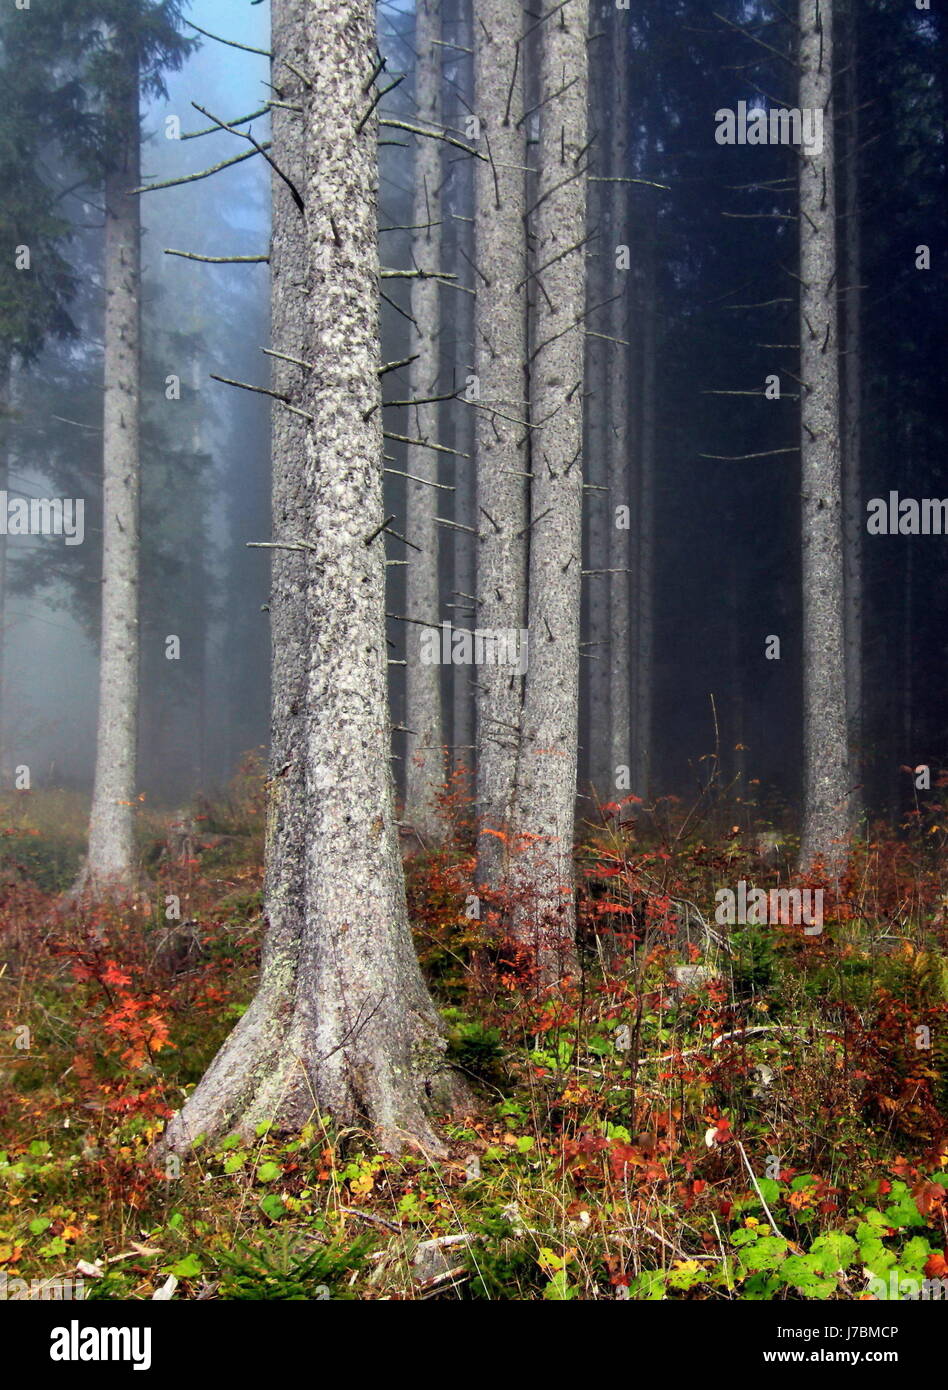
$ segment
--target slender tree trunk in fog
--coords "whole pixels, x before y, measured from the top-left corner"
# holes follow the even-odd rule
[[[745,716],[746,692],[743,653],[743,639],[746,622],[742,600],[740,554],[734,547],[728,556],[729,622],[729,647],[728,660],[730,687],[727,760],[725,766],[732,796],[742,802],[746,800],[747,790],[745,736]]]
[[[845,16],[848,34],[844,83],[846,112],[845,125],[846,138],[843,177],[843,230],[842,271],[844,306],[843,494],[844,530],[845,652],[849,748],[854,781],[861,782],[863,701],[863,658],[862,625],[863,594],[862,555],[865,515],[862,503],[861,466],[861,350],[861,235],[859,193],[859,158],[858,7],[854,0],[849,0]],[[855,817],[862,802],[861,789],[853,791],[852,812]]]
[[[525,160],[523,52],[520,40],[525,24],[520,4],[514,0],[474,0],[475,113],[480,123],[479,151],[487,157],[477,162],[475,174],[475,262],[478,274],[475,319],[476,372],[480,407],[477,414],[477,628],[522,631],[526,620],[526,426],[526,311]],[[477,683],[477,797],[479,822],[477,883],[488,890],[498,888],[507,858],[507,843],[500,838],[510,825],[515,791],[523,683],[516,666],[483,664],[473,672]]]
[[[454,520],[464,526],[477,530],[475,457],[476,453],[476,409],[463,400],[451,403],[454,448],[468,457],[458,460],[454,475]],[[460,160],[454,164],[449,190],[450,201],[445,213],[452,229],[455,254],[450,267],[468,289],[476,290],[470,265],[475,256],[472,218],[473,166]],[[466,769],[470,776],[465,778],[464,791],[473,792],[475,675],[467,665],[452,666],[452,733],[454,770]],[[476,537],[465,531],[453,531],[453,612],[459,616],[459,625],[473,626],[476,619]],[[454,386],[462,388],[476,372],[474,342],[475,294],[454,291]],[[457,64],[457,90],[448,120],[451,129],[463,129],[463,123],[474,105],[472,55],[462,53]],[[472,0],[453,0],[451,7],[451,41],[465,49],[473,49]]]
[[[611,660],[610,597],[611,532],[613,504],[608,482],[612,409],[609,387],[608,352],[612,345],[592,337],[586,351],[591,360],[587,374],[587,417],[584,477],[590,482],[584,493],[584,511],[587,529],[587,574],[584,581],[588,608],[587,642],[580,675],[585,675],[587,688],[586,723],[583,730],[588,778],[596,806],[613,800],[614,777],[610,768],[611,757],[610,710]],[[590,307],[607,299],[606,286],[611,283],[597,257],[587,278],[587,298]],[[596,245],[607,269],[610,258],[604,219],[596,219],[601,235]]]
[[[441,666],[421,659],[426,630],[417,623],[439,623],[437,488],[408,479],[406,536],[416,548],[408,551],[406,606],[411,619],[406,648],[406,776],[405,817],[424,845],[438,845],[445,836],[444,814],[439,799],[445,789],[446,772],[441,697]],[[412,249],[413,269],[430,272],[441,271],[441,141],[416,136]],[[409,367],[410,399],[419,400],[435,395],[439,370],[440,292],[437,278],[412,279],[410,353],[415,359]],[[415,101],[417,121],[426,128],[441,129],[441,31],[440,0],[416,0],[415,41]],[[415,405],[409,412],[412,437],[436,443],[438,434],[438,404]],[[437,483],[437,454],[429,448],[409,446],[407,472]]]
[[[651,777],[654,683],[654,639],[655,491],[657,412],[658,296],[657,269],[658,206],[656,190],[648,190],[642,253],[642,307],[640,337],[641,373],[641,401],[635,595],[637,611],[636,632],[634,741],[632,779],[632,791],[646,802],[652,794]]]
[[[831,869],[840,865],[850,827],[844,646],[844,595],[841,488],[833,110],[831,106],[833,17],[832,0],[800,0],[800,109],[823,111],[823,151],[799,151],[800,247],[801,421],[804,761],[804,812],[801,842],[801,865],[805,868],[821,857]]]
[[[630,246],[628,184],[618,182],[608,185],[611,194],[613,234],[605,251],[610,272],[609,283],[610,308],[608,333],[615,341],[608,343],[610,418],[608,422],[609,551],[610,705],[610,789],[616,788],[618,768],[631,770],[633,727],[633,677],[631,639],[631,525],[638,525],[637,509],[629,493],[631,437],[630,432],[630,351],[624,344],[629,339],[630,317],[631,269],[616,268],[617,246]],[[610,172],[615,179],[625,177],[629,160],[629,15],[616,9],[612,19],[610,63],[614,75],[610,138],[611,149]],[[616,507],[629,506],[628,525],[617,525]]]
[[[296,309],[279,303],[298,273],[308,290],[302,360],[313,364],[293,391],[293,403],[307,411],[300,456],[299,435],[282,440],[287,455],[278,465],[275,516],[281,518],[293,472],[301,471],[300,512],[292,518],[294,540],[299,519],[306,527],[305,575],[285,581],[283,618],[273,636],[300,643],[305,682],[297,687],[284,653],[274,665],[274,718],[300,713],[298,744],[291,746],[285,727],[274,731],[293,764],[270,800],[266,905],[270,937],[257,998],[193,1094],[166,1131],[165,1144],[175,1150],[231,1127],[245,1134],[264,1119],[280,1129],[297,1129],[315,1113],[376,1128],[383,1146],[395,1150],[412,1141],[440,1153],[426,1115],[455,1102],[462,1093],[444,1067],[439,1022],[417,965],[408,924],[389,759],[382,525],[382,442],[378,294],[376,121],[365,117],[375,56],[374,8],[370,0],[314,0],[301,12],[286,0],[274,5],[274,81],[285,80],[285,57],[305,39],[303,71],[311,84],[293,97],[303,105],[303,170],[297,186],[305,200],[306,266],[297,240],[281,224],[299,213],[284,200],[275,205],[274,244],[283,285],[276,284],[275,325],[293,331]],[[282,166],[281,126],[275,126],[274,159]]]
[[[606,339],[612,333],[610,295],[615,293],[610,184],[590,183],[587,200],[586,297],[590,335],[585,352],[584,471],[584,541],[585,567],[583,633],[587,639],[582,653],[579,774],[591,794],[593,809],[613,799],[613,775],[610,770],[610,585],[609,564],[612,503],[608,488],[609,445],[612,423],[609,363],[612,346]],[[611,10],[602,0],[593,0],[590,17],[589,77],[590,170],[601,176],[610,174],[609,124],[614,118]]]
[[[134,808],[136,795],[139,658],[140,336],[140,201],[128,192],[140,183],[139,80],[135,55],[128,51],[116,116],[123,132],[122,147],[114,152],[105,180],[103,516],[102,587],[99,699],[95,772],[87,860],[77,885],[80,889],[126,891],[135,887]]]
[[[6,635],[7,543],[6,527],[0,539],[0,778],[4,779],[3,788],[6,792],[7,759],[6,726],[7,702],[5,657]],[[10,356],[4,353],[0,361],[0,491],[6,492],[9,479],[10,422],[12,410],[12,366]]]
[[[537,279],[535,341],[531,371],[532,465],[529,585],[530,654],[526,679],[516,811],[518,850],[514,866],[518,897],[513,933],[536,961],[538,984],[547,985],[576,970],[573,852],[577,753],[581,570],[582,442],[585,319],[586,129],[588,0],[568,0],[541,27],[539,193],[533,219]]]

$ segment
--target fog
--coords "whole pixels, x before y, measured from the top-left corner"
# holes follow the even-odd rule
[[[594,91],[594,167],[602,176],[609,128],[627,122],[628,226],[610,226],[604,183],[590,183],[590,225],[602,218],[600,247],[631,243],[628,401],[610,400],[602,385],[608,329],[592,288],[586,412],[587,492],[580,795],[590,793],[597,665],[609,666],[603,556],[592,553],[604,485],[597,453],[618,409],[632,409],[630,476],[641,489],[642,401],[653,418],[648,730],[646,797],[701,795],[711,775],[770,820],[789,815],[800,801],[801,641],[798,424],[793,166],[785,148],[727,145],[716,138],[716,112],[791,98],[785,62],[764,52],[756,65],[734,23],[760,19],[766,6],[730,6],[731,25],[716,22],[712,3],[631,6],[630,111],[609,109],[608,86]],[[269,289],[267,264],[211,265],[164,253],[247,256],[267,253],[271,171],[259,156],[203,180],[144,194],[141,792],[169,807],[226,783],[245,754],[268,743],[268,563],[269,509],[269,400],[211,379],[211,373],[266,387]],[[79,335],[48,344],[35,362],[14,367],[10,495],[84,497],[86,541],[71,551],[61,539],[9,536],[4,621],[3,781],[28,764],[34,786],[89,787],[94,767],[101,514],[97,449],[101,419],[101,207],[89,186],[61,200],[75,231],[65,253],[79,280],[71,310]],[[944,61],[938,59],[939,19],[868,5],[858,72],[862,116],[860,170],[863,497],[939,498],[948,493],[944,466],[946,278],[940,250],[945,222]],[[942,535],[865,535],[863,781],[869,808],[896,818],[913,804],[912,767],[945,764],[948,589]],[[233,156],[233,133],[174,139],[212,124],[192,104],[230,120],[264,106],[270,93],[266,58],[207,38],[143,105],[143,180],[176,180]],[[252,48],[268,48],[268,7],[196,0],[186,12],[197,26]],[[380,41],[392,74],[408,77],[384,102],[387,113],[412,118],[411,7],[384,6]],[[389,135],[381,151],[380,224],[410,224],[412,138]],[[470,162],[459,154],[445,182],[452,205],[448,271],[472,289],[477,275],[457,249],[472,198]],[[441,392],[457,389],[472,357],[458,292],[441,327]],[[383,360],[406,356],[408,282],[392,282],[383,309]],[[454,577],[463,531],[442,530],[443,618],[465,611]],[[445,456],[440,473],[447,522],[471,503],[453,489],[470,462]],[[443,441],[461,451],[469,423],[453,402],[442,407]],[[410,233],[382,235],[382,265],[411,266]],[[456,93],[470,77],[464,53],[446,48],[446,90]],[[405,484],[394,472],[386,478],[387,512],[404,514]],[[403,667],[392,665],[392,722],[404,723]],[[404,566],[391,566],[389,611],[404,613]],[[404,659],[406,625],[390,624],[393,660]],[[891,44],[899,61],[881,70],[871,55]],[[780,399],[763,395],[769,373],[782,377]],[[405,471],[405,446],[393,445],[391,468]],[[932,244],[931,268],[917,268],[918,247]],[[397,400],[406,378],[396,371],[385,384]],[[180,659],[166,659],[168,636],[181,638]],[[265,114],[249,126],[258,141],[268,136]],[[54,174],[64,187],[72,180],[66,159]],[[173,377],[180,381],[180,400],[165,396]],[[390,428],[410,434],[401,410]],[[590,61],[605,61],[593,38]]]

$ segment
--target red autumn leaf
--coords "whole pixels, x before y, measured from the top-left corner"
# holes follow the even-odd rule
[[[912,1194],[920,1214],[926,1216],[930,1214],[935,1207],[940,1206],[944,1199],[946,1189],[939,1184],[923,1182],[913,1189]]]
[[[111,960],[107,962],[107,967],[102,976],[102,982],[110,986],[121,987],[131,984],[131,977],[124,973],[115,961]]]

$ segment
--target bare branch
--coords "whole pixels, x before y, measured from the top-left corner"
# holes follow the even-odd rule
[[[268,50],[258,48],[245,45],[236,41],[230,40],[209,32],[185,17],[184,22],[204,36],[223,44],[247,52],[271,59],[273,54]]]
[[[272,105],[284,105],[283,103],[269,102],[264,106],[244,117],[234,120],[230,124],[235,127],[267,115]],[[180,137],[181,141],[199,138],[217,132],[219,126],[213,125],[200,130],[182,133]]]
[[[263,155],[269,165],[287,186],[299,211],[304,212],[305,206],[302,197],[293,182],[279,167],[266,151],[269,147],[269,142],[265,146],[256,141],[250,133],[237,129],[216,117],[209,111],[193,101],[192,106],[209,119],[216,122],[221,128],[241,138],[245,139],[253,146],[255,150]]]
[[[149,184],[130,190],[130,194],[135,195],[170,188],[205,179],[227,168],[240,163],[252,157],[258,153],[263,153],[270,148],[270,142],[266,142],[264,145],[223,161],[200,172],[153,184]]]
[[[230,256],[214,257],[165,247],[164,254],[175,256],[198,262],[213,264],[240,264],[269,263],[270,258],[268,254],[240,256]]]

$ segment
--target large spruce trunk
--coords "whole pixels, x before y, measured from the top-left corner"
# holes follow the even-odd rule
[[[475,0],[474,46],[475,112],[480,124],[479,150],[486,158],[477,162],[475,192],[475,261],[478,273],[475,318],[475,353],[480,407],[477,411],[477,628],[520,631],[526,622],[526,355],[525,134],[522,35],[525,23],[519,0]],[[478,850],[477,882],[485,890],[497,889],[504,880],[516,778],[523,685],[521,674],[512,666],[484,665],[476,669]]]
[[[275,566],[274,758],[267,846],[267,943],[258,995],[185,1106],[168,1126],[163,1144],[176,1151],[228,1129],[248,1134],[261,1121],[295,1130],[314,1114],[331,1114],[338,1123],[371,1124],[385,1148],[396,1150],[410,1143],[440,1153],[428,1116],[455,1103],[462,1093],[444,1061],[439,1021],[417,964],[408,923],[388,752],[382,488],[375,121],[357,129],[369,103],[376,40],[371,0],[313,0],[304,13],[283,0],[274,5],[273,82],[304,107],[301,148],[282,120],[274,125],[274,159],[283,170],[299,168],[294,181],[306,204],[305,220],[282,195],[274,203],[274,331],[287,333],[309,369],[287,382],[303,426],[277,422],[274,505],[277,544],[305,544]],[[306,75],[310,86],[290,83],[287,61]]]
[[[95,773],[87,859],[77,887],[95,893],[133,891],[138,881],[134,840],[136,794],[139,663],[140,336],[141,230],[139,198],[131,193],[140,183],[139,78],[135,53],[126,45],[121,85],[108,116],[121,137],[105,176],[103,493],[102,592],[99,695]]]
[[[849,829],[849,787],[844,640],[842,517],[837,306],[836,218],[834,170],[833,55],[833,17],[831,0],[800,0],[799,108],[823,112],[823,146],[820,152],[799,151],[801,398],[802,583],[803,592],[804,815],[801,842],[801,864],[804,869],[820,858],[833,871],[841,862]]]
[[[538,986],[548,986],[576,970],[573,852],[577,761],[583,471],[582,446],[585,316],[585,261],[587,126],[587,0],[573,0],[547,18],[541,28],[539,189],[532,221],[537,282],[535,335],[531,367],[532,452],[529,581],[529,665],[526,677],[515,820],[517,839],[513,876],[517,892],[513,934],[534,962]]]
[[[421,659],[423,639],[430,636],[422,625],[439,623],[439,528],[437,522],[437,452],[420,444],[408,446],[407,472],[425,482],[406,481],[408,556],[406,606],[410,620],[406,648],[406,706],[405,816],[424,848],[440,844],[446,832],[443,804],[446,770],[441,694],[441,666]],[[441,140],[417,135],[415,149],[412,269],[424,273],[411,281],[410,399],[422,402],[408,410],[409,436],[425,443],[438,443],[438,404],[428,399],[437,394],[440,348],[440,289],[436,274],[441,270],[442,222]],[[441,130],[441,27],[440,0],[417,0],[415,23],[415,117],[426,130]]]

